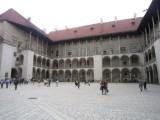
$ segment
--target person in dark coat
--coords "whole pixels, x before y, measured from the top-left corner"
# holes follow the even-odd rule
[[[147,90],[147,83],[145,79],[144,82],[144,90]]]
[[[14,80],[15,90],[17,90],[18,80],[19,79],[16,79]]]

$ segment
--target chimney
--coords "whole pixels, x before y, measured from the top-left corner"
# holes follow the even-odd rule
[[[68,28],[66,24],[65,27],[66,31]]]
[[[117,16],[115,16],[115,22],[117,22]]]
[[[138,14],[134,13],[134,19],[137,19],[137,15]]]
[[[54,31],[57,31],[57,29],[58,28],[54,27]]]
[[[28,17],[28,21],[31,21],[31,17]]]
[[[99,19],[101,20],[101,24],[103,24],[103,18]]]

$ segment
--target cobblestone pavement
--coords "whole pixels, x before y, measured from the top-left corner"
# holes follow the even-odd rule
[[[55,83],[51,83],[51,87],[47,87],[42,84],[41,85],[35,84],[23,85],[19,85],[17,91],[14,90],[14,86],[9,86],[8,90],[7,88],[0,89],[0,120],[160,120],[160,85],[149,84],[147,91],[140,92],[139,87],[138,89],[138,84],[109,83],[109,93],[106,95],[102,95],[98,83],[93,83],[89,86],[81,83],[80,89],[74,86],[74,83],[59,83],[59,87],[56,87]]]

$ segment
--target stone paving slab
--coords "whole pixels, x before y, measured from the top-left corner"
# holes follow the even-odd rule
[[[98,83],[93,83],[89,86],[81,83],[80,89],[74,86],[74,83],[59,83],[59,87],[56,87],[55,83],[52,83],[50,87],[47,87],[42,84],[19,85],[17,91],[14,90],[14,86],[10,85],[8,89],[6,88],[0,89],[0,120],[160,120],[160,86],[158,85],[149,84],[147,91],[140,92],[139,87],[138,89],[138,84],[134,83],[109,83],[109,90],[110,92],[106,95],[102,95],[99,87],[100,87]]]

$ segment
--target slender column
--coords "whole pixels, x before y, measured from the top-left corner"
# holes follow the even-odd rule
[[[87,50],[87,46],[86,49],[86,57],[88,55]],[[86,46],[87,44],[87,39],[86,41]]]
[[[120,71],[120,76],[119,80],[121,83],[122,79],[122,75]]]
[[[146,40],[145,38],[146,42],[146,45],[148,45],[147,35],[147,31],[145,27],[145,36]]]
[[[36,52],[38,52],[38,43],[39,37],[37,37],[37,41]]]
[[[66,41],[65,43],[65,58],[66,56]]]
[[[31,49],[32,36],[32,32],[30,32],[30,38],[29,45],[29,49]]]
[[[73,55],[73,42],[72,40],[71,52],[71,58]]]
[[[78,57],[80,57],[80,41],[79,39],[79,44],[78,53]]]
[[[51,54],[50,54],[52,58],[52,53],[53,49],[53,47],[52,49],[53,45],[51,45]]]
[[[111,73],[111,83],[112,81],[112,77],[113,75],[111,71]]]
[[[121,47],[120,42],[119,36],[118,35],[118,39],[119,49],[119,53],[121,53],[120,48]]]
[[[129,78],[131,81],[131,71],[130,74],[130,78]]]
[[[154,21],[154,17],[152,17],[153,30],[153,33],[154,37],[153,41],[155,41],[155,26]]]
[[[153,42],[151,40],[151,35],[150,24],[148,22],[148,26],[149,34],[148,33],[149,43]]]
[[[157,14],[158,20],[159,32],[160,32],[160,21],[159,10],[157,8]],[[159,34],[160,34],[160,33],[159,33]]]
[[[60,57],[60,44],[58,44],[58,46],[59,56],[57,57]]]
[[[48,51],[47,53],[48,47],[48,42],[47,40],[46,49],[46,57],[47,55]]]

